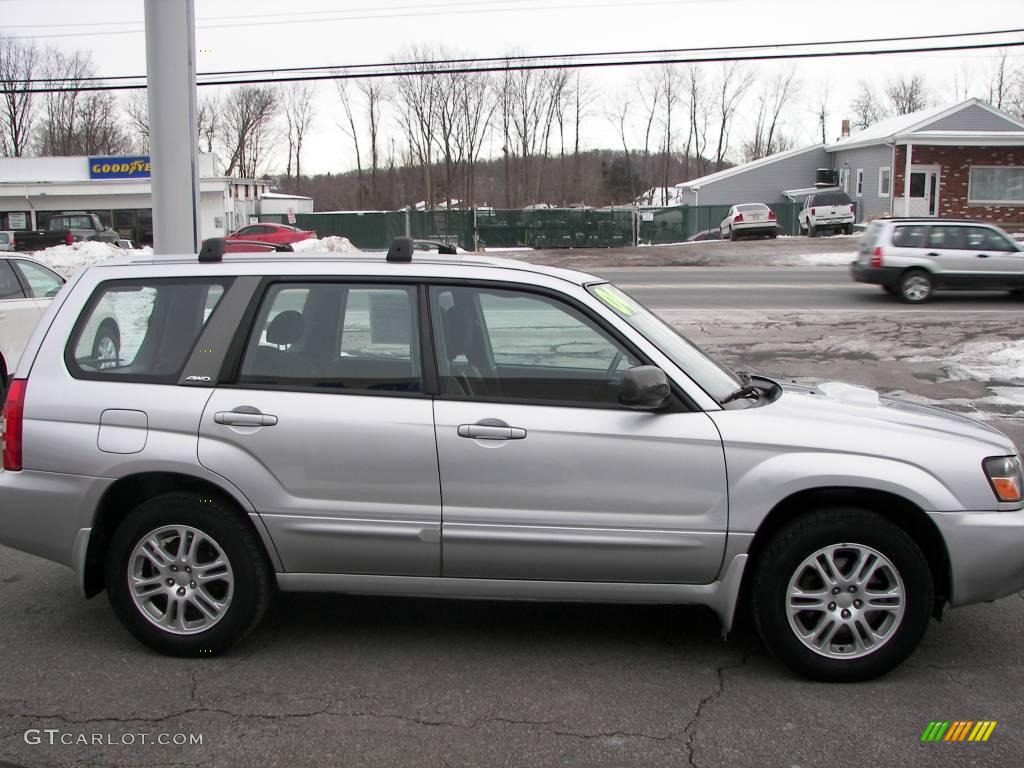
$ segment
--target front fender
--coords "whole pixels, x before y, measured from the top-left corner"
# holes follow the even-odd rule
[[[775,455],[753,462],[730,458],[727,450],[727,459],[730,481],[730,531],[755,532],[767,513],[783,500],[801,491],[832,487],[861,488],[892,493],[905,499],[926,511],[956,511],[964,508],[953,492],[937,477],[910,463],[877,457],[812,451],[796,452]]]

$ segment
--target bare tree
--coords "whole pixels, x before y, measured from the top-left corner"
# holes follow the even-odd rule
[[[378,179],[380,163],[380,153],[381,111],[388,94],[384,81],[375,77],[357,81],[357,87],[362,93],[366,103],[366,115],[368,127],[371,175],[370,192],[372,205],[378,210],[381,206]]]
[[[149,142],[150,132],[147,91],[131,91],[125,101],[125,110],[139,153],[149,153]]]
[[[492,98],[492,89],[489,75],[478,73],[469,73],[464,78],[458,97],[461,126],[459,136],[464,145],[462,153],[466,167],[465,180],[465,198],[469,204],[475,204],[476,194],[476,168],[488,133],[491,129],[492,119],[498,103]]]
[[[1008,61],[1008,53],[1006,49],[1000,49],[994,65],[990,83],[988,101],[998,109],[1003,109],[1013,77]]]
[[[975,70],[969,61],[964,61],[954,70],[952,83],[953,99],[955,102],[959,102],[970,97],[974,89]]]
[[[357,186],[356,207],[361,210],[364,206],[365,187],[362,160],[362,153],[360,147],[360,132],[357,126],[356,113],[356,107],[353,94],[350,88],[350,81],[345,79],[338,79],[334,81],[345,115],[345,120],[337,125],[341,131],[350,138],[353,143],[357,172]]]
[[[744,96],[754,81],[754,74],[738,62],[723,63],[717,91],[716,106],[718,125],[718,138],[715,159],[717,171],[722,169],[728,150],[733,118]]]
[[[583,79],[581,74],[578,70],[575,75],[576,79],[573,95],[574,128],[573,161],[574,168],[573,175],[575,201],[579,202],[583,199],[580,152],[581,148],[581,126],[584,119],[588,114],[595,95],[592,87],[588,81]]]
[[[858,83],[858,92],[850,106],[853,116],[851,125],[853,129],[862,130],[879,121],[887,116],[885,108],[881,103],[876,93],[869,83],[861,79]]]
[[[274,134],[273,125],[279,106],[277,95],[271,86],[242,85],[228,92],[223,104],[223,139],[226,149],[226,174],[230,176],[235,172],[245,178],[258,178],[270,151],[269,144]]]
[[[745,157],[748,161],[765,157],[782,151],[788,147],[789,141],[782,136],[780,120],[786,105],[798,94],[799,85],[794,68],[780,70],[762,86],[758,99],[758,107],[753,136],[744,148]]]
[[[814,112],[821,135],[821,144],[828,144],[827,129],[827,123],[830,112],[830,83],[826,80],[818,84],[815,90],[815,99],[813,100]]]
[[[41,61],[40,51],[34,43],[24,43],[18,40],[0,37],[0,89],[4,90],[0,116],[0,152],[9,156],[22,156],[28,149],[37,112],[37,104],[34,99],[34,94],[26,91],[38,74]]]
[[[398,114],[398,121],[405,135],[410,156],[420,165],[423,175],[424,201],[429,209],[434,206],[434,192],[432,171],[435,134],[437,128],[435,102],[438,90],[435,80],[437,66],[426,63],[437,58],[429,48],[412,48],[398,55],[399,60],[419,62],[416,66],[404,68],[402,74],[396,75],[392,95]]]
[[[213,154],[217,143],[222,141],[223,126],[222,109],[222,101],[218,94],[204,95],[199,98],[197,108],[197,133],[200,151]]]
[[[292,175],[292,165],[294,161],[296,184],[295,188],[297,193],[301,188],[301,156],[303,141],[311,126],[315,112],[313,104],[315,89],[313,84],[297,82],[283,86],[279,97],[285,123],[288,154],[286,175],[290,179]]]
[[[708,127],[710,122],[711,100],[706,85],[704,70],[699,65],[689,65],[685,75],[685,95],[687,103],[689,128],[686,151],[684,158],[684,175],[687,179],[691,178],[689,163],[691,152],[696,162],[696,173],[699,177],[707,172],[706,152]]]
[[[651,142],[659,115],[663,93],[663,74],[661,68],[653,68],[648,70],[639,78],[635,89],[642,111],[638,110],[642,118],[642,133],[643,137],[640,176],[644,189],[653,184],[654,174],[650,171],[651,157]],[[656,202],[651,200],[652,206]]]
[[[504,72],[499,100],[503,113],[503,124],[512,146],[506,141],[505,150],[519,157],[521,198],[526,202],[537,202],[540,196],[541,173],[534,174],[534,160],[539,158],[537,165],[543,166],[549,153],[551,133],[558,101],[562,99],[568,82],[567,70],[542,71],[526,70]]]
[[[612,99],[614,107],[606,113],[606,117],[616,128],[623,147],[625,167],[625,174],[629,181],[631,199],[635,199],[639,192],[633,183],[635,176],[632,169],[632,162],[629,137],[629,118],[631,111],[631,102],[628,93]]]
[[[928,89],[922,74],[915,73],[888,80],[885,92],[893,111],[897,115],[905,115],[925,109],[929,103]]]

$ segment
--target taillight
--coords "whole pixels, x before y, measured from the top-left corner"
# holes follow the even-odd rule
[[[870,262],[870,267],[883,267],[883,251],[880,246],[876,246],[872,254]]]
[[[741,223],[744,221],[743,214],[741,213],[736,214],[736,215],[734,219],[734,223]]]
[[[816,215],[816,211],[815,208],[811,208],[810,211],[810,215],[812,215],[812,216]]]
[[[65,244],[69,246],[74,244],[74,237],[72,232],[68,231],[65,237]]]
[[[769,220],[776,220],[776,214],[773,210],[769,210],[768,217]]]
[[[24,403],[27,384],[27,379],[16,379],[10,382],[3,408],[3,427],[2,440],[3,444],[2,457],[4,471],[20,471],[22,467],[22,442]]]

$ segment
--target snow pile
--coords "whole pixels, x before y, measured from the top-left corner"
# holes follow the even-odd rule
[[[963,345],[958,352],[946,358],[943,363],[952,377],[960,379],[978,379],[984,381],[1024,381],[1024,340],[1001,340],[969,342]]]
[[[319,239],[307,239],[292,243],[291,246],[295,252],[358,252],[360,249],[353,245],[348,238],[340,236],[331,236]]]
[[[96,241],[82,241],[67,245],[58,245],[36,252],[30,255],[60,274],[67,277],[84,268],[116,258],[127,256],[152,256],[153,250],[149,246],[139,249],[123,249],[112,244]]]
[[[792,254],[775,257],[770,257],[770,264],[774,266],[847,266],[856,259],[856,253],[852,251],[843,251],[839,252],[829,252],[809,254]]]

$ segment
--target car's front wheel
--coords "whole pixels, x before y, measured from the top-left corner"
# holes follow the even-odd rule
[[[904,530],[877,514],[862,509],[845,507],[820,510],[795,520],[772,537],[756,561],[752,586],[755,623],[765,644],[776,657],[801,674],[816,680],[847,682],[867,680],[886,673],[907,658],[921,640],[929,620],[934,597],[932,576],[925,555]]]
[[[934,290],[934,282],[929,273],[923,270],[917,269],[904,273],[899,283],[899,296],[904,302],[912,304],[924,303],[930,299]]]
[[[186,493],[171,493],[148,500],[133,510],[115,531],[106,556],[105,578],[109,599],[120,620],[135,637],[153,649],[171,656],[212,655],[223,651],[246,635],[262,618],[273,592],[271,569],[256,533],[236,512],[217,500]]]

